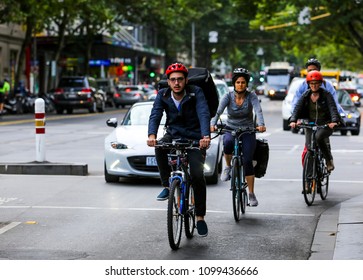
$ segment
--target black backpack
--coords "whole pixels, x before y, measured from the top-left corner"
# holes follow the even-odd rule
[[[269,147],[268,142],[266,139],[258,138],[256,140],[256,147],[253,160],[257,162],[255,166],[254,165],[255,176],[256,178],[260,178],[264,176],[266,173],[269,157]]]
[[[195,85],[202,88],[203,92],[208,103],[211,119],[215,116],[219,103],[218,93],[212,77],[207,69],[198,67],[188,69],[188,85]],[[164,74],[162,78],[158,84],[158,90],[168,87],[167,80],[167,76]]]

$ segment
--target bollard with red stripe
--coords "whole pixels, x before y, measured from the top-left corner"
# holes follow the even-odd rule
[[[35,102],[35,120],[36,142],[36,161],[39,162],[44,162],[45,160],[45,104],[43,99],[41,98],[37,98]]]

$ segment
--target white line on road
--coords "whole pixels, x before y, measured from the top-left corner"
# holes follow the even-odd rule
[[[1,228],[0,229],[0,235],[11,229],[20,224],[22,223],[19,222],[12,222],[7,225]]]
[[[15,209],[19,208],[22,209],[50,209],[69,210],[67,209],[74,210],[107,210],[116,211],[114,210],[121,211],[166,211],[166,208],[116,208],[94,207],[88,207],[68,206],[0,206],[0,208]],[[248,212],[248,214],[257,215],[281,216],[297,216],[310,217],[315,215],[313,214],[307,214],[289,213],[257,212]],[[231,211],[213,210],[207,210],[208,213],[231,214]]]

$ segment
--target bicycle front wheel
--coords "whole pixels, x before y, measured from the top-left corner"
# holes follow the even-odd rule
[[[182,231],[183,215],[180,211],[181,192],[180,189],[180,180],[175,180],[171,183],[168,203],[167,220],[168,238],[170,247],[174,250],[178,249],[180,244]]]
[[[310,206],[313,204],[315,196],[317,185],[316,179],[314,175],[313,174],[314,166],[313,166],[315,163],[313,157],[310,152],[307,152],[307,153],[304,160],[303,175],[303,191],[304,199],[307,205]]]
[[[319,188],[319,193],[322,200],[325,200],[328,194],[329,178],[330,173],[327,170],[325,159],[323,159],[321,174]]]
[[[188,198],[185,202],[186,211],[184,215],[184,221],[185,233],[187,238],[190,239],[192,238],[194,234],[195,224],[195,206],[194,191],[192,186],[188,186],[187,189],[186,193],[186,197]]]
[[[240,219],[242,196],[241,187],[241,176],[239,163],[237,158],[234,158],[232,162],[232,174],[231,179],[232,199],[233,207],[234,218],[237,223]]]

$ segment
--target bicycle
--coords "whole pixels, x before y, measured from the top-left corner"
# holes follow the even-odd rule
[[[234,219],[237,223],[240,219],[241,213],[245,215],[246,206],[249,205],[247,191],[248,185],[246,181],[243,166],[243,153],[241,148],[242,144],[242,140],[241,136],[247,133],[252,133],[258,131],[255,129],[244,129],[240,128],[236,129],[229,129],[222,127],[216,126],[220,128],[220,133],[223,134],[223,132],[230,132],[234,138],[234,148],[231,165],[232,167],[231,184],[232,198]]]
[[[310,206],[313,204],[315,197],[317,191],[319,193],[322,200],[325,200],[328,194],[329,178],[330,172],[328,172],[325,159],[324,158],[321,150],[316,142],[316,134],[318,130],[327,127],[327,125],[317,125],[314,123],[310,123],[308,124],[300,124],[299,127],[312,130],[312,135],[310,145],[308,149],[304,159],[303,172],[303,189],[304,199],[307,205]]]
[[[195,149],[199,149],[199,141],[183,140],[178,139],[171,142],[173,143],[159,143],[154,147],[171,150],[169,157],[169,164],[172,169],[169,181],[169,195],[167,213],[167,227],[169,244],[172,249],[175,250],[179,249],[181,239],[183,224],[184,223],[185,234],[188,239],[192,238],[196,227],[195,218],[195,209],[194,192],[191,183],[191,179],[187,157],[188,150]]]

